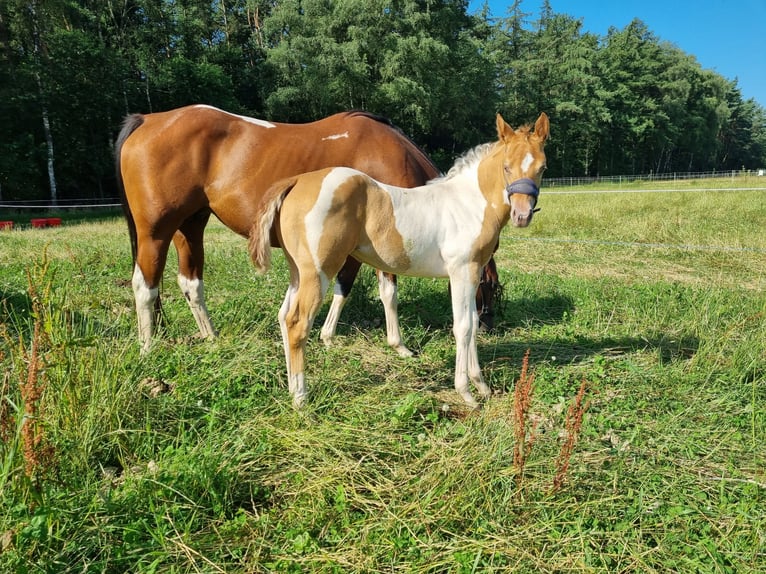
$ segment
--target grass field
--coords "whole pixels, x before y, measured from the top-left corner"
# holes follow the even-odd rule
[[[475,413],[465,410],[451,388],[454,354],[446,281],[400,278],[400,313],[406,344],[419,355],[405,360],[387,348],[374,275],[366,268],[342,317],[337,345],[323,348],[316,323],[307,352],[310,399],[302,413],[291,409],[276,314],[286,287],[286,269],[280,252],[269,275],[256,276],[247,258],[245,241],[216,223],[207,232],[206,297],[220,336],[214,343],[197,340],[193,320],[176,286],[172,254],[162,289],[168,323],[150,355],[140,359],[130,285],[131,265],[126,227],[120,219],[0,233],[0,361],[3,375],[0,434],[0,572],[709,572],[754,573],[766,570],[766,190],[699,192],[707,180],[662,193],[541,193],[541,210],[528,230],[505,229],[497,259],[506,293],[495,331],[478,337],[483,373],[496,394]],[[530,409],[519,418],[513,395],[529,350]],[[579,433],[568,412],[585,381]]]

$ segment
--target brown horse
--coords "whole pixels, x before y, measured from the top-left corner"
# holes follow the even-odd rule
[[[304,377],[305,347],[309,332],[327,287],[348,256],[390,273],[427,277],[448,277],[450,281],[456,345],[455,388],[469,406],[477,406],[469,387],[469,379],[484,398],[491,393],[481,374],[476,345],[478,318],[475,294],[485,264],[489,261],[504,226],[510,221],[516,227],[527,227],[533,218],[546,161],[544,146],[549,134],[549,119],[543,112],[531,132],[529,126],[514,131],[498,113],[496,120],[498,141],[475,148],[459,160],[446,176],[413,190],[384,184],[359,171],[348,168],[330,168],[299,175],[277,183],[265,193],[248,243],[255,266],[264,272],[270,265],[270,248],[276,235],[290,266],[290,282],[279,316],[286,359],[289,389],[296,407],[300,407],[307,394]]]
[[[340,113],[319,121],[301,125],[274,123],[232,114],[208,106],[198,105],[161,113],[127,116],[116,143],[116,171],[131,239],[134,267],[132,283],[136,302],[140,340],[144,351],[148,350],[159,311],[159,286],[171,240],[178,253],[178,281],[203,337],[213,337],[216,333],[205,305],[203,288],[204,230],[211,213],[238,234],[248,238],[262,193],[278,179],[325,167],[344,166],[357,168],[384,182],[403,187],[416,187],[440,174],[428,157],[409,139],[385,119],[363,112]],[[335,295],[321,336],[328,344],[334,333],[340,313],[361,264],[350,257],[338,274]],[[404,355],[412,354],[402,344],[398,322],[395,276],[378,273],[379,288],[386,315],[388,343]],[[476,292],[486,306],[485,321],[491,327],[493,290],[489,284]],[[489,275],[494,271],[494,262],[490,262]]]

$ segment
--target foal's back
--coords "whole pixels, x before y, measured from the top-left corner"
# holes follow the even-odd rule
[[[431,184],[412,189],[386,185],[357,170],[346,168],[330,168],[305,174],[275,185],[264,199],[263,206],[282,200],[277,218],[279,241],[290,254],[310,253],[311,257],[295,263],[299,265],[319,265],[326,277],[332,277],[348,255],[389,273],[431,277],[448,277],[448,266],[468,253],[481,231],[485,199],[469,177]]]

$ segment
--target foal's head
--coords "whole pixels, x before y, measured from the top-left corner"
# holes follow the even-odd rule
[[[515,227],[526,227],[531,221],[537,202],[542,176],[546,168],[546,157],[544,151],[544,145],[549,135],[549,119],[545,113],[541,113],[534,126],[533,132],[528,125],[515,130],[509,126],[499,113],[496,119],[498,138],[498,145],[502,154],[502,175],[505,187],[504,200],[510,207],[510,220]]]

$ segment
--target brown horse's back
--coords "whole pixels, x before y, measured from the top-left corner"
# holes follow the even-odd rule
[[[283,178],[326,167],[343,166],[356,168],[383,182],[404,187],[419,186],[438,175],[438,170],[420,150],[397,129],[381,119],[361,112],[340,113],[319,121],[305,124],[285,124],[264,122],[238,116],[205,106],[192,106],[168,112],[138,116],[144,121],[127,135],[118,151],[127,200],[137,224],[158,233],[165,228],[171,235],[185,220],[201,210],[210,209],[225,224],[240,235],[248,236],[260,195],[275,182]]]

